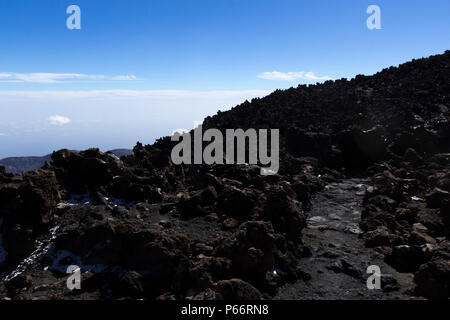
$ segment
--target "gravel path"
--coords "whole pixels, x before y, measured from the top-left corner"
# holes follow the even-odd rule
[[[308,214],[308,227],[304,232],[304,243],[311,249],[312,256],[301,260],[299,265],[303,271],[310,275],[311,279],[307,280],[300,280],[295,283],[281,287],[275,299],[287,299],[291,300],[304,299],[349,299],[406,299],[411,298],[405,293],[412,285],[412,274],[400,274],[384,263],[380,255],[373,250],[365,247],[363,241],[359,236],[361,232],[359,228],[362,207],[361,207],[363,196],[367,187],[367,181],[360,179],[349,179],[342,182],[327,185],[324,190],[316,195],[312,202],[312,209]],[[376,265],[380,267],[382,275],[382,288],[378,290],[369,290],[366,283],[369,275],[366,268],[371,265]]]

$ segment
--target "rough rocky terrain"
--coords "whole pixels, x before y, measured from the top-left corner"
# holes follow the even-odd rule
[[[413,274],[409,273],[400,273],[384,262],[383,255],[365,246],[364,241],[360,236],[362,232],[359,226],[361,216],[363,195],[369,187],[367,179],[346,179],[339,182],[330,183],[312,199],[312,209],[309,213],[308,226],[304,232],[304,240],[311,250],[311,255],[299,261],[299,267],[308,275],[303,280],[284,285],[277,294],[276,299],[311,299],[315,300],[346,299],[358,300],[363,299],[410,299]],[[381,275],[381,290],[368,290],[366,282],[371,273],[367,273],[367,268],[374,265],[380,267]]]
[[[0,165],[6,168],[6,172],[13,173],[17,174],[38,169],[45,165],[45,161],[51,161],[51,154],[43,156],[39,157],[40,156],[20,157],[11,157],[0,159]],[[129,155],[132,154],[132,151],[127,149],[115,149],[110,151],[118,157]]]
[[[136,144],[132,155],[119,158],[113,154],[91,149],[79,152],[56,151],[42,169],[14,175],[0,167],[0,299],[380,299],[448,299],[450,294],[450,112],[450,51],[443,54],[386,69],[372,76],[359,76],[349,81],[343,79],[322,84],[279,90],[264,98],[248,102],[204,120],[203,128],[280,128],[280,170],[277,175],[261,176],[259,167],[252,165],[174,165],[169,158],[173,144],[168,136],[151,145]],[[78,265],[82,271],[82,289],[71,291],[66,287],[68,265]],[[381,290],[367,290],[368,265],[381,266]]]

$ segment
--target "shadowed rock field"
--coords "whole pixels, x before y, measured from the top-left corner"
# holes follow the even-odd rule
[[[20,174],[11,174],[0,166],[0,299],[208,299],[259,300],[264,299],[448,299],[450,294],[450,51],[443,54],[413,61],[383,70],[376,74],[275,91],[267,97],[254,99],[204,120],[203,129],[280,129],[280,169],[276,175],[261,176],[259,165],[174,165],[170,156],[174,144],[169,137],[159,139],[152,145],[136,144],[131,155],[118,157],[111,152],[104,153],[96,149],[74,152],[63,150],[55,151],[42,168]],[[71,264],[81,267],[81,289],[71,291],[66,287],[67,269]],[[381,271],[381,289],[367,289],[367,266],[378,265]]]

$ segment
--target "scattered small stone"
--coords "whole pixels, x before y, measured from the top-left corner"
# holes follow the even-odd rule
[[[166,229],[168,229],[172,227],[172,223],[170,221],[166,220],[160,220],[159,222],[159,226],[160,225]]]
[[[205,218],[206,220],[210,222],[214,222],[218,220],[219,219],[217,213],[212,213],[208,215]]]
[[[393,275],[389,274],[382,274],[381,277],[381,287],[384,292],[390,292],[395,291],[400,289],[400,287],[398,283],[396,278]]]
[[[328,266],[327,265],[327,269],[331,270],[337,273],[343,273],[356,278],[360,278],[361,276],[361,272],[351,263],[347,260],[345,259],[341,259],[337,261]]]
[[[222,227],[224,230],[228,230],[236,228],[239,224],[239,223],[236,219],[230,218],[228,218],[222,222]]]

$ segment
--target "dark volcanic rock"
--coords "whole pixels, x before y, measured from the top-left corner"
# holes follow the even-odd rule
[[[217,248],[215,255],[219,256],[223,256],[231,259],[232,263],[233,273],[241,275],[251,283],[258,287],[264,285],[266,272],[272,270],[274,266],[274,254],[275,238],[273,229],[270,222],[254,221],[244,223],[240,226],[238,231],[229,238],[225,240],[223,244]]]
[[[389,246],[391,243],[391,236],[390,236],[388,228],[382,226],[372,231],[366,232],[363,237],[365,241],[366,246],[370,247],[383,246]]]
[[[252,211],[255,205],[255,195],[253,191],[246,189],[242,190],[236,187],[229,187],[224,190],[219,199],[218,208],[219,211],[227,214],[227,215],[239,218],[244,217],[249,217],[252,213]]]
[[[315,281],[322,270],[303,270],[299,267],[301,259],[334,259],[321,265],[345,276],[346,280],[360,284],[362,267],[352,260],[353,248],[323,248],[316,252],[304,244],[315,240],[305,231],[307,214],[317,191],[329,206],[322,208],[325,212],[313,218],[334,220],[324,227],[319,225],[315,231],[327,234],[340,233],[343,219],[327,211],[331,208],[358,219],[360,210],[352,207],[363,197],[360,227],[363,233],[360,240],[356,234],[350,243],[363,242],[385,256],[386,261],[401,272],[415,272],[416,293],[428,298],[448,298],[448,247],[444,245],[450,233],[449,191],[450,185],[450,84],[450,50],[443,54],[386,69],[372,76],[359,76],[349,81],[345,79],[276,91],[266,97],[248,101],[230,110],[205,119],[203,129],[216,128],[222,131],[232,128],[280,129],[280,169],[276,175],[261,177],[259,165],[173,165],[170,155],[174,144],[169,137],[159,139],[152,145],[136,144],[131,155],[118,158],[114,154],[93,149],[77,152],[62,150],[53,153],[51,162],[46,163],[43,169],[20,175],[9,174],[0,166],[0,214],[3,244],[8,254],[5,270],[11,270],[45,239],[51,242],[32,261],[24,270],[24,276],[33,275],[32,282],[44,282],[44,289],[10,290],[16,299],[41,297],[79,299],[84,298],[233,299],[256,299],[273,296],[283,284],[299,280]],[[68,293],[57,270],[44,270],[55,256],[65,252],[72,253],[62,262],[102,266],[102,273],[88,272],[84,291]],[[368,184],[347,188],[337,182],[365,175]],[[385,275],[383,281],[386,292],[395,291],[402,284]],[[368,292],[358,291],[361,297],[369,297]],[[359,234],[358,226],[347,229]],[[332,190],[333,185],[346,190]]]
[[[239,279],[233,279],[229,280],[224,280],[217,283],[215,290],[220,294],[220,298],[226,300],[263,300],[263,296],[258,290],[248,283]]]
[[[0,175],[0,216],[3,220],[3,234],[4,246],[8,254],[7,258],[10,263],[15,263],[22,259],[35,248],[34,240],[43,232],[47,230],[53,223],[56,207],[60,200],[60,193],[54,173],[50,171],[40,170],[35,170],[20,176]]]
[[[426,199],[428,207],[433,208],[440,208],[441,204],[444,200],[446,200],[450,199],[450,192],[442,190],[438,188],[434,188],[430,193],[426,195]]]
[[[120,280],[119,287],[116,292],[119,296],[128,297],[139,298],[143,297],[144,293],[143,276],[138,273],[133,271],[129,271],[124,274]]]
[[[328,269],[333,271],[337,273],[343,273],[356,278],[360,278],[361,277],[361,273],[353,264],[348,261],[344,259],[341,259],[337,261],[328,266]]]
[[[447,253],[441,256],[436,255],[430,262],[423,264],[415,274],[416,289],[416,293],[425,297],[432,299],[440,299],[445,300],[450,297],[450,255]]]
[[[25,290],[31,287],[32,285],[32,280],[31,276],[27,275],[18,275],[18,276],[12,279],[7,282],[5,287],[6,287],[8,295],[12,297],[13,297],[19,293],[20,291]]]
[[[187,257],[190,249],[190,240],[184,236],[175,234],[167,235],[160,226],[146,223],[141,220],[133,218],[116,218],[105,207],[84,205],[67,208],[61,220],[61,226],[55,241],[55,250],[67,250],[80,256],[84,264],[96,264],[122,267],[140,273],[146,281],[152,283],[149,293],[151,296],[164,293],[164,288],[172,286],[180,290],[178,281],[187,275],[188,269]]]
[[[387,146],[384,133],[382,128],[378,126],[366,131],[360,130],[351,130],[344,132],[340,138],[340,145],[346,165],[350,167],[365,167],[375,162],[383,160],[387,158]]]
[[[267,199],[261,217],[265,220],[271,221],[274,228],[277,233],[286,234],[288,238],[299,243],[302,241],[302,229],[306,227],[306,216],[301,208],[301,203],[291,198],[283,188],[277,187],[273,187],[267,190]]]
[[[193,283],[192,282],[193,286],[199,290],[204,290],[212,287],[216,281],[222,279],[226,279],[230,277],[232,273],[232,262],[228,258],[220,257],[202,257],[199,261],[195,262],[194,266],[190,269],[189,273]]]
[[[387,261],[393,266],[400,272],[415,272],[421,265],[425,263],[431,258],[431,254],[426,247],[418,246],[414,246],[403,245],[394,247],[391,254],[387,256]]]

